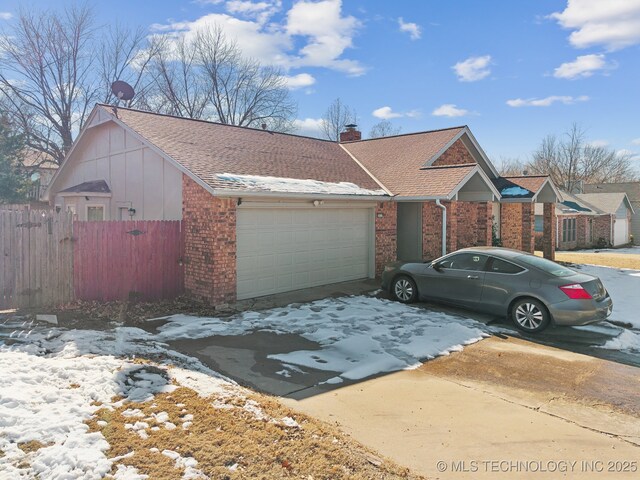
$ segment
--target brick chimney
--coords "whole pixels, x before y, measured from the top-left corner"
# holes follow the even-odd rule
[[[362,134],[357,128],[357,124],[349,124],[345,126],[345,131],[340,133],[340,143],[345,142],[356,141],[361,140]]]

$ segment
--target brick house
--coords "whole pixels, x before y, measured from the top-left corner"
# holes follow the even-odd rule
[[[354,125],[341,134],[341,143],[294,135],[187,119],[97,104],[46,193],[49,202],[61,209],[72,209],[80,220],[182,220],[185,248],[185,291],[214,305],[307,287],[378,276],[387,263],[400,259],[431,259],[465,246],[490,245],[494,219],[505,246],[533,252],[534,204],[545,203],[545,255],[553,258],[555,218],[553,207],[560,195],[547,177],[500,177],[466,126],[362,141]],[[87,188],[99,184],[100,191]]]
[[[611,183],[591,184],[585,184],[583,187],[583,193],[587,194],[598,193],[625,193],[629,200],[634,211],[630,219],[629,231],[634,238],[636,245],[640,240],[640,182],[634,182]]]
[[[634,211],[631,203],[624,193],[608,194],[604,193],[584,194],[572,194],[562,191],[563,201],[556,204],[557,233],[556,244],[558,250],[569,250],[609,246],[620,246],[629,243],[629,222]],[[544,234],[542,220],[543,210],[541,205],[536,205],[536,223],[535,230],[536,242],[539,246]]]

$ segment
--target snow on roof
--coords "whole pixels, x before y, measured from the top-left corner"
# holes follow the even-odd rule
[[[288,178],[265,176],[243,175],[224,173],[216,175],[219,180],[235,183],[245,188],[266,191],[284,193],[303,193],[322,194],[345,195],[363,195],[374,196],[387,195],[383,189],[373,190],[362,188],[355,184],[347,182],[332,183],[309,179],[304,180]]]
[[[503,188],[499,193],[503,196],[515,197],[516,196],[527,196],[531,194],[532,192],[524,188],[517,186],[511,186],[513,187],[509,187]]]

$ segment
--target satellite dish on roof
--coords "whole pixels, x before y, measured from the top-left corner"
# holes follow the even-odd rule
[[[135,93],[133,87],[126,82],[120,80],[116,80],[118,81],[113,82],[111,86],[112,93],[120,100],[128,101],[133,98]]]

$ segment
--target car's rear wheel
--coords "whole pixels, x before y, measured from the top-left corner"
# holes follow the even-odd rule
[[[411,303],[416,301],[418,292],[417,291],[417,287],[413,279],[407,276],[402,275],[395,278],[392,283],[391,288],[392,293],[395,299],[403,303]]]
[[[511,318],[516,327],[520,330],[529,333],[536,333],[545,329],[550,324],[550,316],[545,306],[540,301],[530,298],[523,298],[515,302],[511,309]]]

